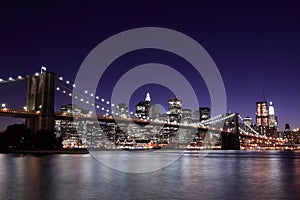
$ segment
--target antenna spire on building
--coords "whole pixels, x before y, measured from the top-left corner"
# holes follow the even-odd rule
[[[269,110],[269,115],[275,115],[274,105],[273,107],[272,102],[273,101],[270,101]]]
[[[145,100],[146,101],[150,102],[151,100],[150,94],[151,93],[147,92]]]

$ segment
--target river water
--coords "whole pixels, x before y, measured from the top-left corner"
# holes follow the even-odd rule
[[[28,155],[0,154],[0,199],[56,199],[134,199],[252,199],[300,199],[300,152],[268,151],[227,151],[195,152],[191,153],[175,152],[167,153],[161,152],[156,154],[109,151],[107,152],[95,152],[85,155],[48,155],[42,156]],[[131,166],[140,165],[139,159],[146,163],[146,159],[152,163],[167,163],[152,166],[143,172]],[[105,162],[112,159],[111,163]],[[134,157],[135,161],[128,157]],[[100,154],[105,156],[101,158]],[[135,172],[131,169],[138,170]]]

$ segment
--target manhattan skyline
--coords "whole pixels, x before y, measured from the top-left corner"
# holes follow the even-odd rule
[[[300,15],[297,11],[298,5],[289,0],[287,3],[271,2],[241,4],[237,2],[197,3],[181,3],[169,1],[162,3],[143,3],[139,2],[121,3],[99,3],[95,5],[77,2],[68,3],[64,2],[43,3],[39,2],[13,3],[5,3],[1,9],[1,21],[2,27],[0,52],[2,56],[0,61],[1,71],[0,78],[7,79],[12,76],[32,74],[40,69],[42,65],[47,66],[48,70],[55,72],[73,82],[81,63],[91,50],[106,38],[123,31],[134,28],[151,26],[169,28],[183,33],[191,37],[204,47],[216,64],[221,74],[225,86],[227,97],[227,111],[239,112],[242,117],[250,116],[255,120],[255,102],[264,100],[264,92],[267,102],[272,101],[279,121],[279,130],[282,130],[285,123],[290,123],[291,127],[300,127],[298,116],[300,106],[298,102],[300,85],[297,80],[300,70],[300,59],[298,55],[300,41],[299,37],[300,29],[299,23]],[[210,106],[209,94],[206,86],[201,77],[194,74],[190,64],[170,53],[157,50],[140,50],[124,55],[114,62],[107,72],[107,76],[102,81],[109,84],[104,88],[99,89],[99,94],[105,98],[109,98],[114,84],[124,73],[133,67],[148,62],[158,62],[172,67],[182,73],[195,85],[200,107]],[[137,89],[132,98],[131,107],[144,98],[147,90],[151,90],[151,96],[166,107],[167,100],[172,94],[168,89],[158,85],[150,84]],[[0,102],[5,102],[12,97],[14,102],[6,102],[17,107],[25,104],[25,87],[23,83],[16,83],[8,88],[0,85],[1,89]],[[194,111],[198,108],[189,106],[189,102],[183,102],[183,108],[189,108]],[[56,105],[56,110],[66,103],[71,103],[63,97],[60,105]],[[11,90],[18,90],[22,97],[15,93],[11,94]]]

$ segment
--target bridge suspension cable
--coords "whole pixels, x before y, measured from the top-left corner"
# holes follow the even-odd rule
[[[97,110],[106,111],[106,115],[108,115],[108,113],[114,114],[113,108],[116,107],[118,108],[118,106],[115,106],[115,104],[100,97],[92,93],[89,93],[88,90],[84,90],[83,93],[76,93],[74,97],[76,99],[78,99],[86,104],[91,106],[95,106]],[[66,80],[61,76],[57,78],[58,82],[57,83],[58,87],[56,87],[56,90],[62,92],[62,93],[71,97],[72,97],[73,93],[73,89],[74,87],[75,89],[76,85],[71,83],[70,81]],[[68,88],[66,85],[70,85],[72,88],[72,89]],[[133,113],[133,112],[129,112],[131,116]],[[91,103],[91,102],[95,102],[96,103]],[[118,113],[115,114],[118,115]]]
[[[247,124],[245,124],[247,128],[248,127],[254,134],[255,135],[259,136],[260,134],[250,126]],[[244,121],[244,117],[243,119],[239,114],[238,117],[243,121]],[[248,134],[249,134],[249,133],[248,132]]]
[[[217,123],[221,121],[223,121],[232,117],[236,114],[234,112],[233,114],[226,116],[222,118],[219,118],[223,116],[221,114],[214,117],[210,119],[200,122],[200,125],[208,125]]]
[[[0,84],[10,83],[14,82],[21,81],[25,80],[27,78],[20,76],[15,77],[17,78],[9,77],[7,80],[0,78]]]
[[[0,84],[4,84],[9,83],[20,81],[26,80],[26,75],[20,76],[22,75],[17,75],[19,76],[14,76],[17,78],[13,78],[13,76],[10,76],[6,79],[0,78]],[[42,73],[36,72],[31,76],[35,76],[37,77]]]

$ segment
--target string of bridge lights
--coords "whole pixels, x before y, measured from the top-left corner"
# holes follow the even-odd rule
[[[9,83],[19,81],[26,80],[26,76],[23,76],[19,75],[15,78],[11,77],[13,76],[8,77],[8,79],[6,79],[0,78],[0,84],[3,83],[1,84],[5,83]],[[44,71],[46,70],[46,68],[42,66],[40,74],[39,72],[35,72],[33,75],[37,77],[38,76]]]
[[[250,135],[260,137],[260,135],[257,135],[250,132],[250,133],[239,127],[239,130],[243,133],[247,135]]]
[[[220,122],[230,118],[234,116],[235,115],[234,113],[225,117],[221,118],[219,118],[223,116],[221,114],[207,120],[200,122],[200,125],[206,125],[204,126]],[[250,126],[248,124],[244,124],[253,132],[250,132],[250,133],[246,131],[239,127],[239,130],[243,132],[244,134],[248,134],[248,135],[250,134],[254,136],[260,136],[259,133]],[[243,121],[244,119],[239,115],[237,116]]]
[[[110,114],[108,113],[114,114],[114,112],[110,110],[112,109],[107,106],[102,104],[92,103],[89,102],[92,102],[88,98],[83,96],[83,95],[78,94],[74,96],[74,98],[79,100],[81,102],[85,103],[85,104],[90,106],[94,106],[98,109],[104,111],[106,111],[106,116]],[[57,87],[56,86],[56,91],[61,92],[61,93],[70,97],[72,97],[72,91],[69,90],[71,89],[66,88],[62,85],[61,85]],[[96,106],[94,105],[96,104]]]
[[[214,120],[221,117],[223,115],[219,114],[221,115],[218,115],[209,119],[205,120],[201,122],[199,122],[200,127],[201,126],[205,126],[211,124],[210,122],[213,120]]]
[[[25,77],[19,76],[17,76],[17,78],[10,77],[6,80],[2,78],[0,78],[0,83],[7,83],[19,81],[25,80]]]
[[[208,125],[218,123],[218,122],[223,121],[232,117],[236,114],[234,113],[225,117],[221,118],[219,118],[223,116],[221,114],[214,117],[208,120],[202,122],[199,124]]]
[[[95,106],[97,110],[98,109],[106,112],[105,116],[107,116],[110,114],[108,113],[114,114],[113,108],[111,107],[115,107],[115,104],[109,101],[107,101],[103,98],[98,97],[100,96],[96,96],[92,93],[89,93],[88,90],[84,90],[83,93],[85,94],[77,94],[73,97],[76,99],[79,99],[79,101],[91,106]],[[66,80],[61,76],[58,78],[57,78],[62,84],[58,84],[59,86],[56,87],[56,91],[60,92],[71,97],[73,96],[73,89],[67,88],[64,84],[70,85],[73,88],[77,87],[76,86],[76,85],[71,83],[70,81]],[[95,99],[98,100],[94,103],[96,104],[89,102],[93,102]],[[133,113],[131,110],[130,115],[133,115]],[[116,113],[117,117],[119,114],[120,113]],[[119,108],[119,106],[116,106],[116,108]]]

